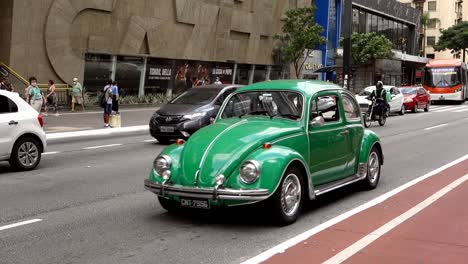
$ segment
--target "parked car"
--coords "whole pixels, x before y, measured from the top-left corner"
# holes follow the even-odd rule
[[[46,136],[43,127],[43,121],[42,116],[22,99],[19,94],[0,90],[0,161],[7,161],[17,170],[31,170],[37,167],[41,159],[41,155],[44,151],[46,147]]]
[[[410,110],[414,113],[415,113],[420,109],[424,109],[425,112],[429,112],[430,103],[431,101],[431,97],[428,91],[427,91],[422,87],[416,87],[410,86],[412,87],[400,87],[399,89],[402,94],[403,94],[404,98],[404,102],[405,108],[406,110]]]
[[[290,224],[297,219],[305,201],[350,184],[359,182],[368,189],[376,188],[380,178],[380,173],[384,158],[380,141],[375,133],[363,127],[359,107],[353,95],[339,86],[319,81],[289,80],[264,82],[240,88],[225,101],[213,125],[208,126],[196,132],[187,141],[181,140],[163,150],[155,159],[148,179],[144,181],[145,188],[157,195],[163,208],[169,211],[178,210],[185,207],[208,209],[215,207],[234,206],[261,202],[268,206],[268,210],[279,223]]]
[[[187,139],[196,131],[205,126],[209,125],[211,120],[216,116],[225,98],[241,86],[236,85],[210,85],[197,87],[190,89],[178,96],[155,112],[150,121],[150,134],[162,144],[168,144],[171,140],[178,139]]]
[[[404,116],[406,110],[404,103],[404,98],[399,89],[393,86],[384,86],[388,96],[387,100],[390,107],[390,113],[397,113]],[[360,92],[356,97],[359,104],[362,112],[365,112],[371,104],[372,102],[366,98],[372,93],[372,92],[376,90],[376,86],[369,86]]]

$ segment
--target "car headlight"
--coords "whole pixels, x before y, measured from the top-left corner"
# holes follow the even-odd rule
[[[154,161],[153,167],[157,174],[167,180],[169,179],[171,174],[170,170],[172,163],[171,158],[167,156],[158,156]]]
[[[249,160],[251,161],[247,161],[241,166],[240,171],[240,177],[241,181],[247,184],[251,184],[253,183],[259,178],[260,174],[260,165],[257,161]]]
[[[411,98],[405,98],[404,101],[404,103],[409,103],[413,102],[413,99]]]
[[[188,115],[184,115],[183,118],[188,119],[193,119],[205,116],[206,114],[206,112],[200,112],[196,113]]]

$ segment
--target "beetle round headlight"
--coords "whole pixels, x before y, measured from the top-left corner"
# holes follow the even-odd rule
[[[240,177],[241,181],[247,184],[251,184],[255,182],[259,177],[260,175],[260,165],[258,162],[254,161],[247,161],[241,166],[240,171]]]
[[[164,176],[168,174],[164,172],[171,170],[170,169],[171,167],[171,161],[170,157],[166,156],[158,156],[154,161],[154,162],[153,166],[156,172],[159,176]]]

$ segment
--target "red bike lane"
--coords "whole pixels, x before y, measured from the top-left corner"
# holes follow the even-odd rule
[[[343,263],[468,263],[468,159],[459,163],[435,174],[402,191],[380,203],[356,214],[302,241],[280,253],[274,255],[263,263]]]

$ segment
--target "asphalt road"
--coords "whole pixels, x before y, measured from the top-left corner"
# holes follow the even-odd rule
[[[144,190],[143,181],[147,176],[155,157],[163,147],[151,141],[150,136],[114,137],[105,139],[51,145],[39,168],[35,172],[21,173],[12,173],[7,164],[0,163],[0,263],[187,263],[238,263],[359,205],[462,156],[468,153],[468,104],[460,106],[436,106],[429,112],[390,117],[385,127],[372,127],[382,138],[385,155],[385,162],[379,187],[375,191],[364,192],[352,187],[334,192],[308,204],[298,222],[290,226],[279,228],[253,208],[239,208],[202,214],[190,212],[182,215],[173,215],[164,211],[157,202],[156,196]],[[3,226],[31,219],[42,219],[42,221],[2,230]]]

